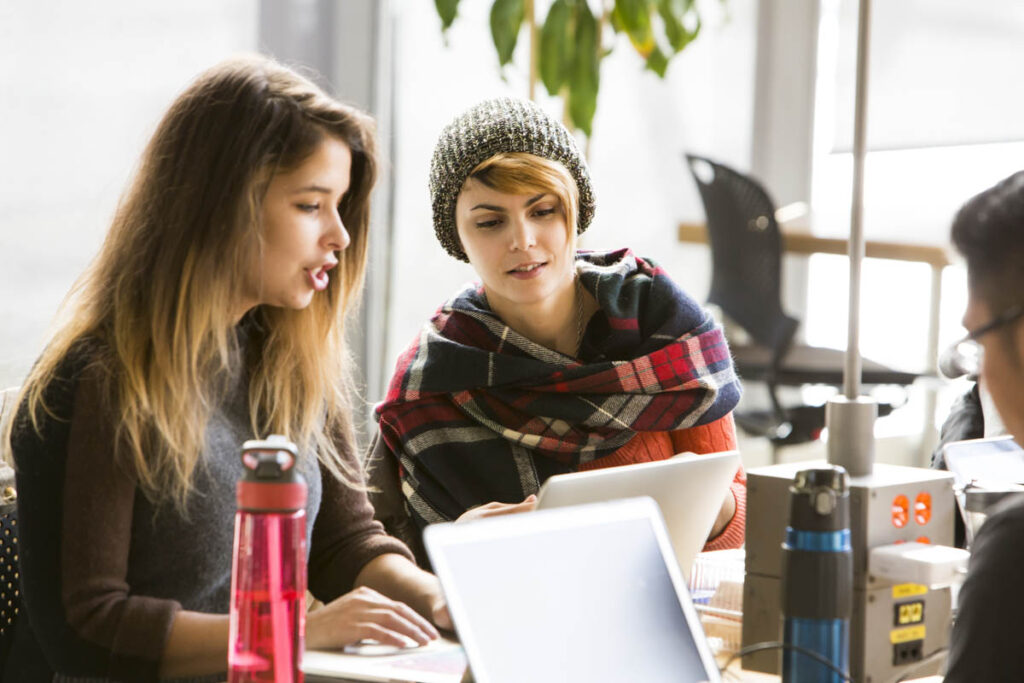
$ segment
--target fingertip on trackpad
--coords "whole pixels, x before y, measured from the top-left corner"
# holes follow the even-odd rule
[[[417,648],[419,644],[408,638],[406,645],[400,646],[389,644],[384,644],[374,640],[364,640],[344,646],[343,651],[346,654],[373,656],[380,656],[396,654]]]

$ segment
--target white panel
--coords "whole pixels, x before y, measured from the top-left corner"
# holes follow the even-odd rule
[[[1024,139],[1024,88],[1020,88],[1021,64],[1024,59],[1024,4],[1016,0],[897,0],[872,3],[868,139],[869,149],[898,149],[911,147],[971,144]],[[834,150],[849,151],[852,146],[857,0],[841,0],[838,13],[839,31],[837,48]]]
[[[198,72],[233,53],[256,49],[256,3],[245,0],[181,0],[171,3],[144,3],[128,0],[91,3],[49,1],[0,3],[0,156],[0,213],[3,217],[0,246],[0,387],[19,383],[39,352],[57,305],[98,248],[117,201],[148,138],[167,106]]]

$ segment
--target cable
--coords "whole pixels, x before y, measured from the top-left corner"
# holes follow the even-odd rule
[[[853,678],[847,673],[841,670],[825,657],[819,653],[806,648],[789,644],[779,641],[772,641],[754,644],[740,649],[731,655],[720,669],[723,673],[734,660],[739,659],[756,652],[774,649],[785,649],[797,652],[811,658],[835,672],[845,681],[853,682]]]
[[[931,663],[941,655],[947,654],[948,648],[943,647],[936,650],[919,660],[906,666],[910,667],[894,679],[893,683],[900,683],[907,680],[909,676],[913,674],[924,666]]]

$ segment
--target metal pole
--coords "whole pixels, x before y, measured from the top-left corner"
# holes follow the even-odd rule
[[[867,90],[870,23],[870,0],[860,0],[859,9],[855,103],[853,188],[851,206],[851,223],[849,245],[850,278],[849,285],[848,338],[844,370],[843,394],[832,397],[826,405],[826,423],[829,433],[827,448],[829,462],[844,467],[853,478],[872,474],[874,460],[874,423],[877,416],[877,404],[871,396],[861,396],[861,359],[859,349],[859,337],[861,266],[865,253],[862,221],[863,207],[863,184],[866,141]]]
[[[848,338],[844,371],[844,394],[849,399],[854,399],[860,395],[861,385],[861,358],[859,350],[860,297],[861,289],[861,268],[865,253],[865,245],[863,231],[863,192],[866,143],[867,95],[871,0],[861,0],[859,6],[853,148],[853,174],[849,247],[849,291]]]

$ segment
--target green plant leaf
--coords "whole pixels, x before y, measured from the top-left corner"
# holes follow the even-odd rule
[[[693,0],[657,0],[657,10],[662,19],[665,31],[665,36],[674,53],[682,51],[698,34],[700,27],[700,19],[693,5]],[[688,30],[687,25],[688,16],[692,18],[693,28]]]
[[[456,16],[457,7],[459,0],[435,0],[435,5],[442,23],[442,32],[445,32],[452,24]]]
[[[571,10],[566,0],[555,0],[550,8],[540,34],[539,69],[541,79],[550,95],[557,95],[569,76],[572,60],[572,46],[574,42],[570,26]]]
[[[622,32],[625,30],[618,12],[617,8],[613,6],[611,11],[608,14],[609,23],[613,30],[617,34]]]
[[[581,3],[576,7],[575,36],[575,56],[569,83],[568,104],[569,115],[573,124],[584,132],[587,136],[591,135],[599,85],[599,63],[597,39],[597,22],[586,3]]]
[[[655,47],[648,56],[646,63],[646,67],[657,74],[659,77],[664,78],[668,65],[668,59],[659,47]]]
[[[700,16],[694,12],[695,20],[693,29],[689,32],[689,36],[688,43],[693,41],[699,35],[702,25]]]
[[[656,46],[650,18],[650,5],[649,0],[616,0],[613,12],[613,23],[618,23],[627,33],[634,47],[640,55],[646,59],[651,52]]]
[[[499,63],[502,67],[511,61],[525,13],[523,0],[494,0],[490,15],[490,24],[493,41],[499,57]]]
[[[675,52],[680,51],[687,43],[686,37],[687,33],[683,23],[686,10],[686,0],[657,0],[657,8],[663,22],[666,37],[670,45]]]

